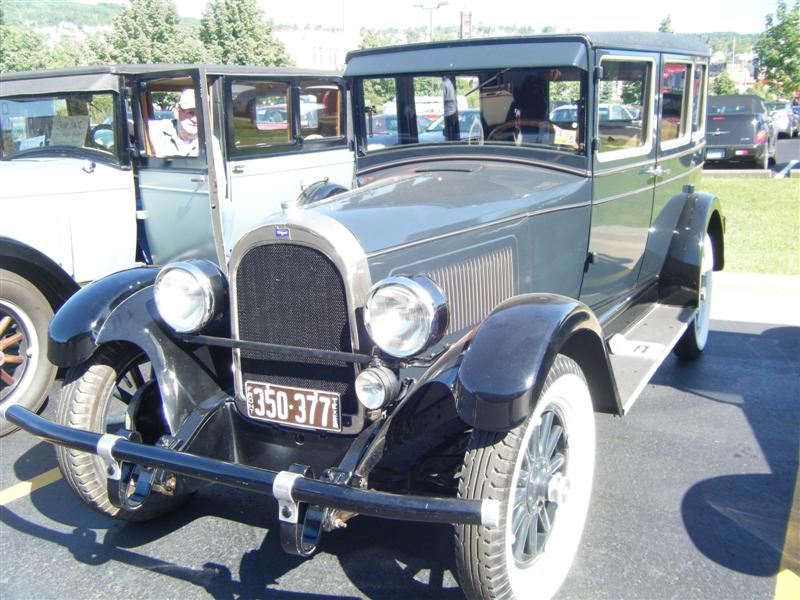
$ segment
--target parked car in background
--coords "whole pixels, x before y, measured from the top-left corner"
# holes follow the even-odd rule
[[[50,359],[72,370],[52,424],[19,406],[0,407],[11,421],[54,442],[64,479],[83,502],[106,515],[124,519],[148,519],[176,507],[206,480],[276,497],[282,549],[295,555],[312,556],[323,532],[344,527],[356,514],[415,521],[454,523],[457,577],[468,598],[549,598],[557,592],[577,551],[590,500],[595,458],[594,411],[624,415],[670,351],[687,360],[697,358],[707,344],[714,271],[724,267],[724,220],[719,200],[697,188],[704,159],[708,49],[695,39],[663,34],[602,33],[453,41],[350,52],[345,73],[353,102],[358,187],[335,197],[290,205],[261,221],[235,242],[227,268],[201,257],[119,272],[87,286],[61,307],[50,328]],[[482,135],[423,142],[415,91],[445,78],[474,99]],[[395,102],[396,143],[375,147],[373,102],[377,89],[382,103]],[[602,118],[598,97],[623,102],[639,112],[624,128]],[[549,108],[569,97],[584,107],[571,130],[552,123]],[[125,413],[125,425],[103,416]]]
[[[778,132],[763,100],[758,95],[734,95],[725,95],[709,96],[706,126],[707,145],[705,156],[708,165],[723,164],[740,164],[767,169],[776,156]]]
[[[83,284],[136,264],[163,264],[173,259],[204,258],[224,267],[234,242],[256,221],[302,193],[309,199],[352,187],[353,156],[347,145],[343,82],[337,74],[293,69],[168,65],[94,67],[0,74],[0,203],[5,217],[0,221],[0,404],[19,403],[35,410],[41,405],[56,372],[45,356],[48,318]],[[199,135],[195,156],[155,156],[151,126],[177,117],[172,108],[184,90],[194,90]],[[263,130],[256,106],[276,104],[293,107],[295,94],[302,100],[304,120],[273,130]],[[0,421],[0,435],[11,430],[7,423]]]
[[[800,130],[796,125],[792,107],[789,102],[780,100],[766,103],[768,109],[774,125],[778,131],[779,135],[784,135],[787,137],[794,137]]]

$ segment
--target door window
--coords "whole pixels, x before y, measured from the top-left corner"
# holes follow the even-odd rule
[[[300,110],[300,132],[304,142],[309,142],[339,138],[343,136],[341,116],[342,112],[342,92],[339,86],[329,81],[319,80],[301,81],[299,88]]]
[[[2,155],[5,159],[31,153],[48,154],[80,153],[110,157],[116,155],[116,144],[115,135],[117,126],[114,109],[114,95],[110,93],[67,93],[58,95],[5,99],[0,100],[0,134],[2,138]]]
[[[150,80],[141,83],[139,90],[139,102],[143,124],[143,136],[138,141],[140,150],[145,156],[161,158],[174,157],[196,157],[201,153],[199,133],[199,98],[192,79],[188,77]]]
[[[704,115],[705,109],[705,100],[706,96],[705,89],[705,79],[706,65],[695,65],[694,70],[692,94],[692,132],[703,132],[705,121]]]
[[[649,116],[652,99],[650,82],[652,62],[614,59],[602,60],[603,74],[598,86],[597,96],[598,100],[597,125],[598,135],[598,153],[608,158],[631,156],[648,153],[651,143]]]
[[[679,144],[687,139],[689,132],[689,84],[691,80],[691,64],[667,62],[664,66],[661,79],[662,108],[661,113],[661,128],[660,139],[663,147],[671,147]]]
[[[262,80],[232,80],[231,87],[232,126],[234,153],[255,153],[272,150],[277,147],[284,148],[295,142],[292,133],[292,110],[288,83]]]

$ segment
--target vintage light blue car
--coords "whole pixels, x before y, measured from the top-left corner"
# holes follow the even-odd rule
[[[71,487],[88,506],[122,519],[148,518],[174,507],[206,480],[276,497],[283,549],[305,557],[315,552],[321,533],[343,527],[355,514],[453,524],[459,581],[468,598],[550,598],[564,581],[579,544],[590,498],[595,455],[594,411],[624,416],[670,351],[687,360],[699,357],[708,340],[712,274],[724,264],[724,218],[717,198],[696,188],[703,162],[708,50],[697,41],[667,34],[606,34],[459,41],[355,51],[348,58],[345,75],[352,98],[357,188],[327,199],[287,203],[239,238],[225,263],[194,259],[120,272],[86,287],[63,306],[51,324],[49,357],[69,370],[54,424],[14,405],[4,411],[10,421],[57,444],[60,468]],[[438,91],[445,127],[433,138],[419,131],[417,97],[426,97],[426,113]],[[384,144],[370,145],[370,123],[377,105],[397,117],[397,132]],[[464,96],[470,112],[466,136],[453,97]],[[560,105],[576,107],[569,124],[550,118]],[[627,107],[615,117],[599,110],[616,105]]]

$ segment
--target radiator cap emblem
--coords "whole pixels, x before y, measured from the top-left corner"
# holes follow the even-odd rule
[[[290,231],[288,227],[284,226],[275,226],[275,237],[277,238],[290,239]]]

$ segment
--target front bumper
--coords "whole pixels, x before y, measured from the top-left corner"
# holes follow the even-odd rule
[[[495,526],[499,523],[500,507],[496,500],[474,500],[406,495],[375,491],[311,479],[294,472],[284,471],[279,472],[237,464],[161,447],[146,445],[110,434],[101,434],[72,428],[51,422],[17,405],[3,407],[0,414],[12,423],[47,442],[102,456],[107,460],[131,463],[275,497],[281,506],[303,503],[377,517],[407,521]],[[281,520],[292,519],[284,516],[282,507]]]

